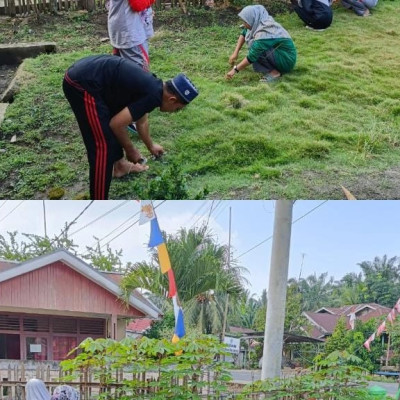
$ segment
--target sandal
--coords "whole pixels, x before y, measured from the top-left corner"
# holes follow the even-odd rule
[[[146,171],[149,167],[145,164],[147,161],[147,159],[143,158],[137,163],[130,163],[129,168],[126,172],[121,174],[121,173],[116,174],[114,166],[113,165],[112,177],[115,178],[120,178],[124,176],[128,175],[132,173],[140,173]]]
[[[310,30],[313,31],[318,32],[322,32],[326,30],[326,28],[315,28],[311,26],[307,25],[305,25],[305,28]]]
[[[275,82],[281,78],[281,75],[277,76],[273,76],[268,74],[266,74],[258,81],[260,82],[267,83],[271,83]]]

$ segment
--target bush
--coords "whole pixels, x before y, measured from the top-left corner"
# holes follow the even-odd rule
[[[70,352],[80,351],[79,355],[71,360],[66,360],[61,363],[63,370],[69,373],[69,380],[79,380],[84,378],[89,369],[100,383],[100,390],[99,399],[111,398],[111,387],[116,386],[115,391],[118,398],[122,400],[130,400],[134,398],[183,400],[184,399],[200,399],[203,388],[207,386],[217,396],[226,389],[225,382],[231,380],[230,374],[226,372],[227,364],[218,360],[226,354],[225,345],[220,343],[216,337],[204,335],[194,337],[186,336],[175,344],[165,340],[150,339],[145,337],[140,339],[126,338],[121,341],[117,341],[110,339],[86,339],[75,349]],[[201,379],[206,372],[212,374],[213,379],[208,382]],[[121,379],[121,371],[127,372],[132,379]],[[151,373],[152,380],[143,379],[143,373]]]

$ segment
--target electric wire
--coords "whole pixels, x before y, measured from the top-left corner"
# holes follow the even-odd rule
[[[52,242],[53,243],[57,240],[64,234],[69,231],[67,230],[80,218],[89,207],[93,204],[94,200],[92,200],[75,218],[75,219],[68,224],[67,225],[65,228]]]
[[[190,229],[191,229],[195,226],[196,226],[198,222],[206,217],[207,211],[206,211],[201,215],[199,216],[195,222],[191,225]]]
[[[71,233],[70,234],[69,236],[72,236],[86,228],[96,222],[103,218],[124,205],[133,200],[125,200],[125,201],[119,204],[115,207],[103,214],[93,220],[82,227]]]
[[[1,220],[0,218],[0,222],[2,222],[4,220],[13,212],[25,201],[23,199],[19,204],[15,206],[12,210],[7,213],[9,214],[6,214]]]
[[[101,248],[105,247],[106,246],[116,239],[132,227],[139,222],[140,219],[138,219],[130,225],[120,233],[101,246]],[[155,209],[159,207],[167,201],[165,200],[161,201],[157,206],[154,206],[154,210]],[[140,212],[139,210],[135,215],[130,218],[131,220],[135,216],[141,213]],[[124,225],[126,223],[125,221]],[[102,239],[103,240],[105,237]],[[109,236],[108,234],[107,236]]]
[[[226,210],[226,209],[230,203],[229,201],[225,201],[221,209],[218,213],[218,214],[213,217],[216,219]]]
[[[1,208],[6,204],[7,200],[4,200],[2,204],[0,205],[0,209]]]
[[[204,200],[200,206],[185,223],[184,226],[188,225],[194,218],[194,216],[198,214],[207,203],[206,200],[205,202]]]
[[[327,202],[329,200],[325,200],[315,207],[292,222],[292,225],[299,221],[317,209]],[[237,259],[252,251],[253,250],[273,238],[273,235],[270,236],[248,250],[236,257]]]

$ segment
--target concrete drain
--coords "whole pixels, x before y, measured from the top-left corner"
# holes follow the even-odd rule
[[[23,67],[23,60],[26,58],[31,58],[44,53],[51,53],[56,51],[56,43],[50,42],[41,42],[39,43],[15,44],[0,44],[0,126],[4,119],[6,110],[8,106],[13,100],[15,95],[18,91],[19,77],[22,73]]]

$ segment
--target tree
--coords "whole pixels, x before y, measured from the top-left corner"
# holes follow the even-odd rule
[[[144,332],[143,336],[154,339],[161,339],[163,335],[163,332],[167,330],[171,332],[174,329],[175,325],[175,319],[173,311],[169,311],[164,315],[162,319],[155,321],[152,322],[151,327]],[[172,337],[171,333],[169,333],[169,337]]]
[[[256,331],[263,332],[265,328],[266,317],[267,305],[267,291],[268,290],[264,289],[261,296],[260,301],[260,306],[257,311],[255,316],[254,327]]]
[[[207,227],[202,227],[188,230],[182,229],[175,235],[168,235],[165,240],[173,269],[181,303],[184,307],[186,321],[201,328],[203,333],[221,333],[225,296],[228,292],[233,303],[243,294],[243,284],[245,280],[243,276],[244,269],[236,265],[234,260],[227,266],[228,247],[217,244]],[[168,291],[168,278],[161,273],[156,249],[151,249],[151,262],[144,262],[132,264],[120,285],[127,296],[135,288],[143,288],[162,298],[166,298]]]
[[[23,237],[29,239],[26,241],[22,239],[18,242],[17,238],[18,232],[8,232],[8,238],[0,234],[0,258],[8,260],[21,262],[53,252],[60,249],[64,249],[81,258],[87,260],[94,268],[105,271],[121,270],[122,266],[122,250],[113,251],[107,244],[105,252],[101,247],[98,241],[96,247],[87,247],[87,253],[79,254],[78,249],[80,247],[71,240],[68,235],[69,228],[73,225],[65,223],[65,226],[59,235],[55,235],[52,239],[46,236],[35,235],[35,234],[22,233]]]
[[[286,300],[285,323],[285,331],[288,332],[302,334],[304,329],[308,325],[308,321],[302,314],[302,296],[299,289],[298,284],[295,280],[290,280],[288,284]]]
[[[122,267],[122,263],[121,259],[122,255],[122,249],[116,251],[112,250],[108,244],[105,251],[101,248],[98,238],[94,237],[97,241],[97,243],[95,247],[86,246],[87,252],[81,257],[90,261],[93,266],[98,269],[104,271],[121,271]]]
[[[245,290],[235,306],[231,311],[229,317],[229,325],[234,325],[242,327],[247,328],[253,329],[254,327],[256,316],[259,309],[262,306],[261,301],[255,298],[255,294],[250,295],[250,291]]]
[[[370,352],[363,345],[370,335],[374,332],[381,321],[375,318],[374,318],[364,323],[360,320],[356,320],[355,329],[347,332],[348,351],[363,360],[362,364],[364,368],[368,369],[370,371],[376,371],[379,367],[379,361],[385,350],[382,344],[382,337],[376,338],[370,346]]]
[[[400,295],[400,274],[399,257],[388,258],[385,254],[382,258],[375,257],[373,261],[364,261],[358,264],[362,270],[365,278],[366,294],[365,299],[369,302],[374,302],[389,307],[393,307]]]
[[[366,287],[361,273],[358,274],[354,273],[348,273],[338,282],[336,283],[334,301],[336,306],[365,303]]]
[[[311,275],[304,279],[303,278],[299,279],[299,287],[302,298],[303,303],[302,307],[303,311],[308,311],[317,309],[323,306],[328,306],[330,302],[330,296],[332,292],[333,286],[333,280],[332,276],[328,281],[326,281],[328,272],[320,274],[317,278],[316,274]]]
[[[28,241],[21,240],[19,243],[17,240],[18,231],[11,232],[7,232],[9,238],[7,238],[0,234],[0,258],[7,260],[18,261],[20,262],[49,253],[58,249],[62,248],[76,254],[76,249],[79,245],[74,244],[72,240],[68,238],[68,234],[66,229],[68,225],[66,224],[59,236],[55,235],[53,239],[34,234],[22,233],[22,236],[28,239]]]
[[[328,355],[334,351],[346,350],[348,348],[349,344],[347,336],[346,322],[345,318],[341,317],[338,321],[334,330],[331,336],[326,340],[325,347],[325,354]]]

